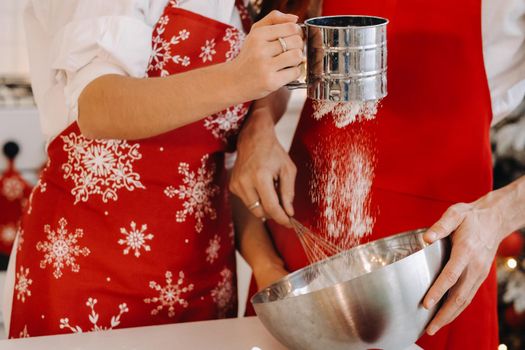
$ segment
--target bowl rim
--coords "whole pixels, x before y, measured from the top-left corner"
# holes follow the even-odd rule
[[[292,279],[296,276],[302,274],[318,265],[324,264],[335,259],[341,255],[349,252],[363,250],[380,242],[387,242],[391,240],[398,239],[403,236],[416,235],[420,238],[429,228],[419,228],[417,229],[409,230],[369,242],[344,251],[330,257],[306,266],[283,277],[255,294],[250,298],[250,302],[254,305],[267,304],[281,301],[323,291],[341,283],[345,283],[368,275],[374,272],[385,269],[397,263],[412,257],[417,254],[421,253],[425,250],[448,239],[446,237],[435,241],[431,243],[428,243],[423,240],[424,244],[422,248],[396,261],[360,275],[345,281],[340,282],[318,289],[306,294],[292,295],[272,301],[256,301],[255,299],[260,295],[264,293],[269,289]]]

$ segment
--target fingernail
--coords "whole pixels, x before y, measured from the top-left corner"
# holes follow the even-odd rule
[[[428,309],[432,308],[435,304],[435,300],[433,299],[428,299],[425,304],[424,306],[427,310]]]
[[[428,334],[432,336],[437,332],[438,329],[439,328],[433,325],[432,325],[428,327],[427,332]]]
[[[430,241],[435,241],[437,238],[437,234],[435,232],[429,231],[429,234],[428,232],[427,236]]]

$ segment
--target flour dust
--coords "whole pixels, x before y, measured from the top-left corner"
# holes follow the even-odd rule
[[[343,128],[355,122],[375,119],[380,101],[381,100],[363,101],[337,102],[329,101],[317,101],[313,101],[314,114],[313,115],[314,119],[319,120],[328,115],[332,117],[335,125],[339,128]]]
[[[371,206],[371,191],[376,168],[375,145],[369,131],[362,126],[364,122],[374,119],[378,109],[378,101],[347,103],[339,103],[314,101],[314,118],[319,119],[332,117],[336,127],[343,130],[334,129],[333,136],[320,139],[312,149],[311,174],[309,193],[311,201],[318,209],[315,230],[336,246],[342,251],[350,249],[359,244],[362,238],[371,234],[374,226],[375,220]]]

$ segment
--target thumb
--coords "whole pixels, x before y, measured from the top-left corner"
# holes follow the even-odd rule
[[[423,237],[427,243],[432,243],[435,241],[450,235],[452,233],[458,228],[463,221],[465,214],[464,210],[461,210],[462,205],[453,205],[447,209],[441,218],[433,225],[426,231]]]
[[[256,28],[259,27],[283,23],[292,22],[296,23],[298,20],[298,16],[291,14],[286,14],[276,10],[274,10],[257,22],[252,26]]]

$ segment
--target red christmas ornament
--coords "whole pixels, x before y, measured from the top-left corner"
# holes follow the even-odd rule
[[[502,241],[497,251],[497,255],[501,257],[516,257],[520,255],[524,248],[525,240],[523,236],[520,232],[516,231],[511,234]]]
[[[9,255],[17,233],[19,223],[24,207],[24,205],[27,201],[31,191],[31,186],[24,180],[19,172],[15,169],[14,160],[19,150],[18,144],[12,142],[7,142],[3,148],[3,152],[8,161],[7,169],[0,176],[0,254]]]
[[[518,314],[515,310],[514,306],[512,305],[511,305],[506,308],[504,315],[506,323],[511,327],[516,330],[525,330],[525,312]]]

